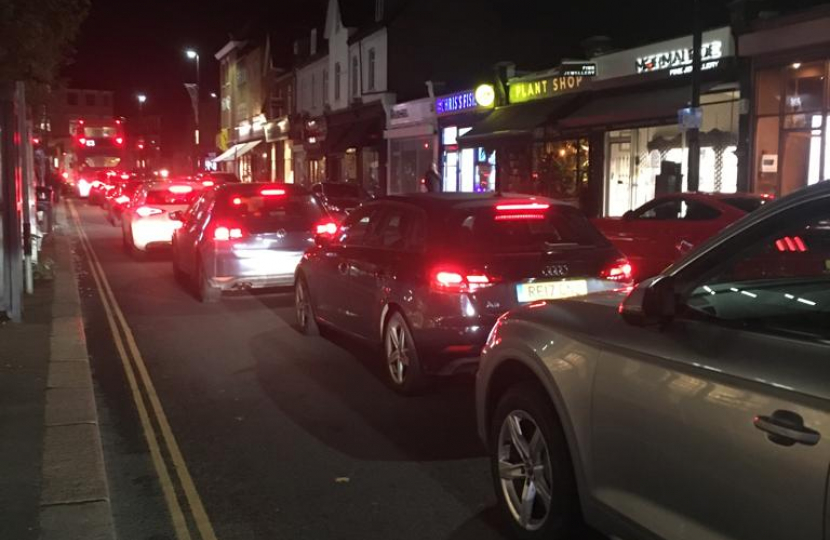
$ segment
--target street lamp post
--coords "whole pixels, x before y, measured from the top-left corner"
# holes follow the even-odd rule
[[[145,156],[143,150],[143,139],[146,133],[145,125],[143,115],[143,107],[147,100],[147,96],[143,93],[138,93],[136,97],[138,103],[139,115],[139,134],[141,138],[141,145],[138,147],[139,151],[138,168],[143,170],[145,167]]]
[[[200,56],[195,49],[187,49],[185,52],[188,59],[195,60],[196,66],[196,85],[195,89],[196,91],[194,112],[195,128],[194,138],[197,151],[200,145],[200,127],[199,116],[200,94]]]

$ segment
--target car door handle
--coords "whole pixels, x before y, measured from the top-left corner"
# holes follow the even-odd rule
[[[777,410],[770,416],[756,416],[753,421],[756,428],[769,434],[768,439],[772,442],[784,446],[792,446],[797,443],[812,446],[816,445],[820,439],[820,433],[804,426],[803,418],[799,415],[791,411],[783,410]]]
[[[349,269],[350,265],[349,264],[345,262],[341,262],[338,266],[338,270],[340,274],[345,276],[349,274]]]

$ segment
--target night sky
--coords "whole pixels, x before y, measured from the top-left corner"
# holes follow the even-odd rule
[[[217,91],[218,65],[213,56],[227,41],[231,32],[240,32],[252,21],[270,21],[269,27],[288,35],[308,26],[325,10],[326,0],[141,0],[94,0],[89,17],[82,27],[73,62],[63,71],[67,84],[74,87],[115,90],[116,114],[130,117],[137,113],[135,94],[143,91],[148,97],[145,114],[162,114],[165,153],[169,155],[186,139],[189,102],[182,83],[195,81],[195,65],[184,56],[185,47],[193,47],[200,51],[203,93]],[[552,51],[550,67],[555,66],[558,55],[579,55],[579,41],[593,35],[609,35],[616,47],[626,47],[672,37],[691,32],[691,0],[644,0],[624,2],[617,0],[580,0],[572,2],[557,0],[480,0],[494,4],[503,14],[503,24],[512,27],[548,28],[561,46],[561,51]],[[728,24],[727,0],[702,0],[705,27]],[[765,0],[771,10],[783,5],[788,10],[820,3],[814,0]],[[482,29],[482,39],[498,38],[499,29]],[[320,16],[319,27],[325,23]]]

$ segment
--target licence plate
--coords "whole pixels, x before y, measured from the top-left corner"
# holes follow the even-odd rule
[[[588,294],[588,285],[586,280],[566,280],[564,281],[525,283],[516,285],[518,301],[522,303],[536,301],[561,299]]]

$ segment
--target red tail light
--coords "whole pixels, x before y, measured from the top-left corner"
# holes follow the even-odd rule
[[[156,208],[145,206],[141,206],[135,210],[136,214],[142,217],[148,217],[153,215],[157,215],[163,213],[163,210]]]
[[[120,196],[115,199],[116,203],[121,205],[125,204],[130,201],[130,197],[123,195]]]
[[[336,222],[330,221],[325,221],[316,225],[315,230],[317,235],[328,236],[332,236],[336,235],[339,228]]]
[[[492,277],[480,271],[466,271],[457,267],[451,266],[438,266],[431,271],[430,278],[430,283],[433,290],[450,293],[472,292],[493,285],[496,280]]]
[[[201,182],[204,187],[212,187],[215,185],[213,181],[207,180]]]
[[[122,173],[120,176],[121,179],[126,180],[130,178],[130,175],[126,173]]]
[[[167,188],[171,193],[178,194],[185,194],[190,193],[194,190],[192,186],[184,185],[174,185]]]
[[[806,252],[809,250],[801,237],[797,236],[791,237],[787,236],[780,239],[776,240],[775,245],[779,252]]]
[[[496,206],[497,211],[501,212],[508,211],[542,211],[550,209],[550,205],[546,203],[528,202],[526,203],[520,203],[500,204]]]
[[[514,221],[537,220],[545,220],[545,214],[541,213],[512,213],[510,214],[503,214],[494,216],[495,221]]]
[[[626,282],[632,280],[633,273],[633,269],[629,261],[625,258],[617,259],[617,260],[601,271],[600,276],[601,278],[613,281]]]
[[[213,237],[215,241],[226,241],[234,239],[239,239],[244,236],[241,228],[233,225],[219,225],[214,228]]]
[[[259,193],[264,196],[284,196],[287,192],[283,189],[264,188]]]
[[[124,138],[122,137],[116,137],[115,140],[116,145],[120,146],[123,145],[124,141]]]
[[[86,138],[84,137],[80,137],[78,140],[79,144],[83,146],[86,144]]]

